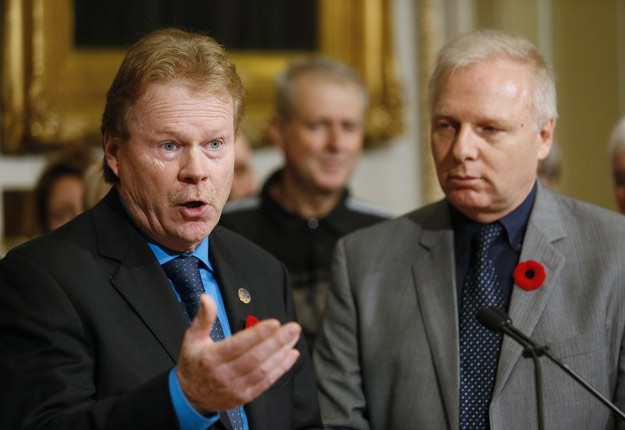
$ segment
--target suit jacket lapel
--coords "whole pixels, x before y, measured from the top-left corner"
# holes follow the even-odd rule
[[[236,257],[231,253],[219,232],[221,227],[216,227],[210,236],[210,245],[209,250],[210,258],[215,270],[215,275],[226,309],[230,326],[233,334],[245,328],[245,323],[248,315],[252,315],[261,318],[257,311],[258,298],[261,297],[262,292],[257,290],[255,286],[244,281],[241,276],[238,276],[233,269],[236,265]],[[248,293],[250,298],[249,303],[245,303],[239,296],[239,291]]]
[[[429,344],[432,350],[434,366],[441,389],[450,427],[456,429],[459,425],[458,405],[459,401],[459,337],[455,280],[453,235],[446,201],[441,201],[433,207],[433,211],[422,224],[424,229],[420,238],[420,245],[425,251],[416,261],[413,267],[413,273],[420,311],[424,322]]]
[[[248,315],[252,315],[260,319],[264,319],[258,308],[258,300],[263,294],[255,286],[244,281],[241,276],[237,276],[233,269],[236,265],[236,258],[230,251],[220,234],[221,227],[217,226],[211,234],[209,250],[210,258],[215,270],[215,275],[226,309],[230,326],[233,334],[244,329]],[[265,397],[261,396],[245,406],[248,423],[256,429],[265,430],[264,423],[267,423]],[[251,300],[248,304],[239,298],[240,288],[248,292]],[[230,429],[230,424],[224,411],[220,417],[226,427]]]
[[[113,189],[102,202],[94,208],[94,218],[99,250],[102,256],[118,261],[119,266],[111,278],[111,283],[126,300],[158,340],[175,363],[179,354],[181,342],[188,325],[177,299],[164,272],[143,237],[138,231],[121,205],[117,192]]]
[[[559,217],[557,203],[552,194],[539,184],[536,200],[525,234],[519,261],[534,260],[545,266],[546,278],[542,286],[536,290],[528,291],[522,289],[514,285],[508,314],[514,325],[526,335],[531,336],[545,308],[550,296],[559,288],[558,279],[566,260],[555,244],[558,241],[563,239],[565,235],[564,225]],[[515,341],[505,336],[502,344],[495,387],[493,395],[493,401],[505,385],[517,361],[521,359],[522,347]]]

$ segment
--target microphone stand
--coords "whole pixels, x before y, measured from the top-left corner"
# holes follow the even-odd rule
[[[532,340],[512,325],[508,320],[499,328],[504,332],[521,344],[526,349],[523,354],[525,358],[529,356],[525,354],[529,345],[530,354],[539,357],[543,355],[548,358],[581,385],[596,398],[606,406],[614,413],[623,420],[625,420],[625,413],[618,408],[565,364],[560,361],[551,354],[546,346],[539,346]],[[540,409],[541,407],[539,403],[539,415],[541,413]]]
[[[515,336],[510,326],[506,325],[502,327],[502,331],[522,345],[524,348],[522,355],[526,358],[531,357],[534,364],[534,369],[535,389],[537,409],[537,420],[538,430],[544,430],[544,407],[542,385],[542,370],[539,358],[540,357],[545,354],[545,348],[539,347],[532,343],[524,341],[524,339]]]

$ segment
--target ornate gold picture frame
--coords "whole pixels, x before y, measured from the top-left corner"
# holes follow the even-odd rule
[[[0,136],[0,146],[4,153],[24,153],[66,144],[100,144],[100,117],[104,106],[105,94],[125,53],[122,49],[77,49],[73,42],[73,0],[4,0],[2,14],[2,112]],[[361,74],[370,92],[371,103],[367,134],[369,144],[382,143],[401,131],[401,94],[393,56],[390,26],[390,0],[319,0],[319,53],[344,61],[357,69]],[[272,112],[273,79],[293,58],[304,53],[298,52],[279,52],[231,51],[230,56],[236,65],[246,89],[247,129],[253,142],[261,142],[266,124]]]

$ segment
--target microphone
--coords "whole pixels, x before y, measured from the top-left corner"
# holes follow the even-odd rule
[[[530,338],[524,334],[513,325],[511,320],[505,311],[492,305],[491,307],[479,309],[476,315],[478,322],[488,329],[497,333],[501,332],[509,336],[522,345],[524,348],[523,356],[533,358],[536,365],[538,365],[538,361],[537,357],[544,355],[564,371],[618,416],[625,421],[625,414],[617,407],[589,384],[580,376],[551,354],[546,346],[539,346]],[[539,383],[540,379],[540,370],[536,369],[536,373],[537,393],[540,391]],[[540,422],[542,413],[542,405],[538,404],[539,420]],[[537,398],[540,399],[541,395],[537,394]],[[539,428],[542,427],[539,421]]]
[[[525,348],[523,354],[526,358],[532,356],[532,349],[538,357],[546,354],[547,348],[537,345],[532,339],[528,337],[514,326],[510,318],[504,310],[495,306],[479,309],[476,315],[477,320],[485,327],[493,332],[506,334],[518,342]]]
[[[491,306],[491,307],[479,309],[476,315],[477,319],[483,326],[492,331],[497,332],[501,332],[504,326],[508,326],[512,324],[512,322],[508,315],[501,309],[495,306]]]

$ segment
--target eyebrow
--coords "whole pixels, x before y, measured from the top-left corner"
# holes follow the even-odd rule
[[[185,133],[186,128],[177,129],[165,128],[159,129],[161,128],[156,128],[152,134],[159,135],[164,135],[179,136]],[[203,134],[216,135],[226,135],[227,131],[225,127],[217,127],[213,128],[203,129],[202,132]]]
[[[472,117],[470,122],[474,124],[480,124],[484,123],[495,124],[499,124],[503,125],[509,123],[509,120],[495,113]],[[431,116],[433,121],[445,118],[457,121],[457,116],[454,115],[443,109],[439,111],[433,111]]]

